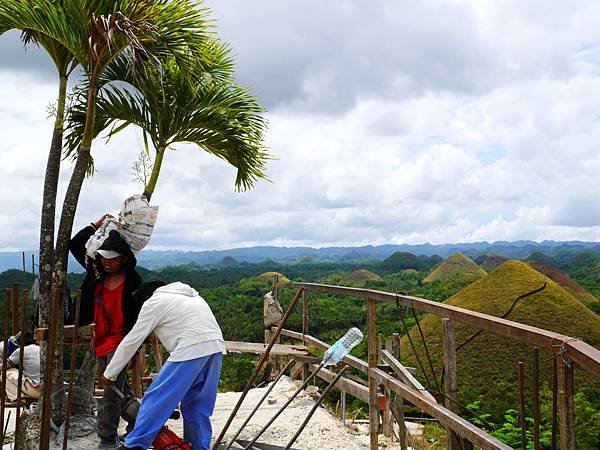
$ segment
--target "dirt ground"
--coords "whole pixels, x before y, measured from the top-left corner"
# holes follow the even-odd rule
[[[339,419],[330,414],[325,408],[319,407],[292,447],[299,450],[369,450],[368,426],[363,425],[354,425],[344,426]],[[314,405],[314,399],[304,391],[294,400],[258,440],[260,442],[275,445],[285,446],[296,432]],[[269,396],[239,435],[239,439],[252,440],[259,431],[291,396],[298,386],[289,377],[282,377]],[[218,436],[240,396],[239,392],[219,393],[212,421],[214,439]],[[232,423],[226,435],[227,440],[236,432],[263,395],[267,387],[250,390],[236,418]],[[97,436],[93,433],[85,437],[69,440],[69,448],[75,450],[95,449],[98,444]],[[380,449],[399,450],[401,446],[396,442],[392,442],[380,435],[379,440]],[[170,420],[166,425],[180,436],[184,433],[182,420]],[[54,433],[50,448],[57,449],[63,448]],[[8,432],[14,430],[14,411],[8,426]],[[3,450],[12,449],[12,444],[5,444]],[[124,433],[125,423],[121,423],[120,432]]]

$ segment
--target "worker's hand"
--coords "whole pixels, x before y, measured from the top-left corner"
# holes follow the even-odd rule
[[[95,227],[98,228],[105,222],[107,218],[113,218],[113,216],[111,214],[107,213],[105,214],[95,222],[94,223]]]
[[[101,374],[98,380],[98,384],[102,387],[106,387],[112,384],[113,382],[102,375]]]

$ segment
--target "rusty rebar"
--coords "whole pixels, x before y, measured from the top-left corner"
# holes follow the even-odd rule
[[[3,327],[4,336],[2,356],[2,368],[0,400],[0,423],[3,428],[0,438],[0,449],[3,445],[5,436],[4,423],[4,419],[6,400],[6,379],[8,351],[8,323],[10,316],[11,292],[8,287],[5,292],[5,311]]]
[[[242,393],[238,401],[218,437],[213,445],[212,450],[217,450],[217,449],[233,420],[246,396],[253,384],[260,370],[265,362],[268,358],[271,349],[277,340],[285,324],[292,313],[298,301],[304,290],[304,288],[300,287],[295,295],[279,325],[272,337],[261,359],[255,368]]]
[[[25,340],[27,312],[27,299],[28,293],[26,289],[23,294],[21,324],[20,328],[19,353],[18,373],[17,392],[17,401],[15,421],[15,448],[19,448],[18,440],[20,425],[20,412],[22,398],[23,376],[25,345]],[[14,314],[18,314],[18,309],[14,313]]]
[[[540,428],[541,420],[539,391],[540,385],[539,348],[535,347],[533,350],[533,376],[532,380],[533,400],[534,429],[534,450],[540,450]]]
[[[552,387],[552,417],[551,419],[552,423],[551,446],[551,450],[556,450],[557,446],[558,424],[558,361],[559,355],[555,355],[553,359]]]
[[[285,450],[289,450],[306,426],[314,414],[316,410],[320,405],[330,388],[337,383],[337,381],[341,378],[343,374],[349,367],[348,365],[344,365],[333,381],[329,383],[311,409],[309,413],[297,431],[288,443],[285,448]]]
[[[524,373],[524,364],[521,360],[517,364],[517,379],[518,383],[519,405],[520,426],[521,430],[521,449],[526,450],[527,446],[526,432],[525,403]]]
[[[295,360],[291,359],[290,360],[283,369],[282,369],[277,377],[271,384],[262,397],[257,403],[254,408],[247,417],[243,423],[233,437],[229,439],[228,443],[226,444],[226,448],[230,447],[254,415],[264,401],[284,374],[294,361]]]
[[[63,450],[66,450],[68,445],[68,438],[72,405],[72,393],[74,378],[74,371],[77,343],[80,313],[81,292],[80,289],[77,293],[75,315],[72,340],[71,345],[71,353],[69,371],[70,369],[67,393],[67,403],[66,407],[63,437]]]

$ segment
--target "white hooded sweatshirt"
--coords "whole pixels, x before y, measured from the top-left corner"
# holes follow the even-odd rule
[[[144,302],[137,321],[132,329],[118,346],[103,375],[108,379],[114,381],[136,352],[147,337],[154,332],[163,345],[171,353],[167,361],[176,362],[185,361],[217,353],[225,353],[225,346],[220,328],[209,306],[196,290],[181,282],[175,282],[158,288],[150,298]]]

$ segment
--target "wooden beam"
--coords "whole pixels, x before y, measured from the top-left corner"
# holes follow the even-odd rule
[[[356,398],[368,403],[369,399],[369,389],[366,387],[356,382],[345,377],[343,377],[336,383],[336,387],[342,390]],[[330,382],[336,377],[336,373],[324,368],[322,368],[317,374],[317,376],[325,381]],[[316,363],[311,365],[313,372],[318,366]]]
[[[257,354],[264,353],[268,345],[263,343],[236,342],[232,341],[225,341],[225,345],[228,352],[245,353],[253,353]],[[297,355],[301,356],[308,355],[308,351],[306,346],[300,345],[274,344],[270,351],[270,355]]]
[[[458,414],[458,396],[457,377],[456,354],[456,344],[453,321],[445,318],[442,321],[443,349],[443,361],[445,372],[445,393],[444,404],[446,408]],[[447,450],[459,450],[463,447],[460,438],[450,428],[447,432],[446,446]]]
[[[409,370],[393,357],[389,352],[384,350],[382,353],[382,358],[390,367],[396,374],[404,383],[421,392],[432,402],[437,402],[433,395],[429,393],[426,389],[409,371]]]
[[[466,420],[449,410],[438,404],[433,402],[420,392],[404,384],[397,380],[392,376],[379,369],[369,369],[370,375],[382,384],[398,394],[411,403],[439,421],[442,426],[450,428],[455,432],[465,439],[484,449],[512,450],[512,448],[499,440],[481,430]]]
[[[76,344],[86,344],[91,343],[92,339],[92,334],[93,324],[82,326],[78,328]],[[73,344],[74,325],[64,325],[64,332],[63,337],[64,343]],[[48,328],[36,328],[34,331],[34,339],[38,342],[42,342],[47,340],[48,336]]]
[[[600,351],[580,340],[560,334],[493,316],[442,303],[416,297],[360,288],[345,287],[308,283],[291,282],[279,285],[288,288],[297,288],[302,287],[315,291],[339,295],[345,295],[375,300],[396,305],[397,303],[403,306],[410,307],[420,311],[434,314],[443,318],[448,318],[460,323],[472,326],[537,347],[542,348],[555,354],[557,346],[561,347],[563,355],[578,364],[592,374],[600,379]]]

